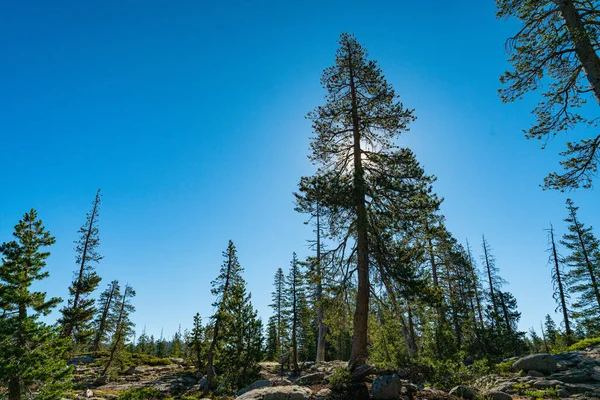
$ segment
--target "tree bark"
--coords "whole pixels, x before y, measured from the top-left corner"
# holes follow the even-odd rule
[[[351,111],[353,138],[354,182],[354,198],[357,216],[357,267],[358,283],[354,321],[354,326],[350,367],[353,368],[366,362],[368,351],[367,347],[368,331],[368,317],[370,294],[368,251],[368,227],[364,175],[362,160],[361,139],[354,71],[353,70],[353,53],[351,47],[348,43],[348,56],[351,97]]]
[[[320,223],[320,208],[319,199],[317,199],[316,209],[317,229],[317,238],[316,247],[317,255],[316,266],[317,280],[316,291],[317,313],[318,334],[316,358],[317,362],[325,361],[325,344],[326,326],[324,322],[324,311],[322,295],[323,291],[322,280],[321,257],[321,246]]]
[[[576,54],[582,65],[588,81],[596,99],[600,104],[600,60],[588,35],[581,17],[572,0],[554,0],[564,20],[574,45]]]

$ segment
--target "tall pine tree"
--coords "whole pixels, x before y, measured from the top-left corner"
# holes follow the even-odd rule
[[[578,218],[577,213],[578,207],[576,207],[571,199],[567,199],[568,216],[565,220],[569,225],[569,232],[564,235],[561,242],[570,252],[565,260],[569,268],[565,278],[571,292],[578,295],[577,301],[572,304],[575,312],[575,316],[590,334],[596,334],[600,332],[600,323],[598,323],[600,316],[600,243],[593,233],[591,227],[586,227]]]
[[[40,321],[40,317],[48,315],[62,299],[56,298],[47,299],[45,293],[32,291],[33,284],[48,277],[48,272],[43,270],[50,253],[43,249],[55,243],[55,239],[44,227],[35,210],[31,209],[15,227],[13,235],[15,239],[0,246],[2,261],[0,268],[0,342],[0,385],[8,388],[8,400],[24,400],[34,389],[39,399],[60,399],[68,385],[71,371],[63,360],[65,345],[57,339],[57,332],[51,327]]]
[[[322,85],[327,91],[325,104],[309,114],[315,135],[311,143],[312,152],[310,159],[321,166],[317,173],[331,184],[327,208],[331,208],[330,227],[337,225],[334,232],[345,241],[351,236],[354,242],[357,282],[351,362],[351,367],[364,363],[367,357],[368,320],[370,295],[370,268],[369,225],[373,218],[368,214],[375,212],[383,202],[397,203],[394,198],[400,195],[398,188],[401,174],[389,173],[391,167],[399,172],[399,165],[403,165],[411,155],[407,149],[396,151],[393,141],[403,131],[407,130],[407,124],[414,119],[412,111],[403,108],[390,84],[386,80],[376,62],[368,59],[366,51],[351,34],[342,34],[334,65],[324,71],[321,79]],[[405,175],[411,173],[405,169]]]

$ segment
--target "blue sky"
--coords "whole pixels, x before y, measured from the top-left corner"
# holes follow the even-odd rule
[[[293,210],[293,194],[300,176],[314,170],[307,160],[310,126],[304,115],[324,100],[319,78],[322,70],[332,64],[340,32],[353,32],[381,67],[407,107],[415,108],[418,119],[400,142],[414,150],[427,172],[439,177],[434,189],[446,199],[442,207],[449,228],[459,240],[469,239],[478,258],[482,232],[490,242],[499,267],[522,311],[521,329],[537,326],[545,314],[554,312],[544,230],[552,220],[559,234],[564,233],[564,194],[539,189],[544,176],[557,167],[565,137],[559,137],[543,152],[537,142],[527,141],[521,131],[532,123],[530,111],[538,98],[535,94],[516,104],[503,105],[497,95],[499,75],[507,68],[504,41],[517,28],[514,22],[496,20],[494,1],[471,0],[455,3],[426,0],[415,2],[302,1],[201,1],[5,2],[0,13],[0,46],[4,58],[0,66],[0,164],[3,174],[0,214],[0,241],[9,240],[13,225],[33,206],[57,239],[47,266],[52,277],[40,285],[48,294],[65,298],[75,265],[74,242],[98,187],[104,194],[100,220],[102,289],[114,278],[137,289],[135,323],[153,334],[173,335],[179,324],[188,328],[196,311],[206,317],[211,314],[210,281],[216,277],[228,239],[235,241],[253,302],[266,320],[273,274],[278,266],[287,267],[293,251],[305,257],[311,231]],[[584,222],[600,227],[595,190],[571,192]]]

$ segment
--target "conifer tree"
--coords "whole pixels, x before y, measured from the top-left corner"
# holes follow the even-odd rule
[[[227,249],[223,253],[224,262],[221,267],[219,275],[211,284],[212,287],[211,292],[217,299],[213,304],[216,310],[215,314],[211,317],[213,323],[211,343],[207,355],[207,374],[204,388],[204,392],[207,393],[213,389],[215,373],[214,363],[220,340],[220,330],[224,320],[227,316],[225,308],[229,296],[231,296],[232,289],[241,286],[243,281],[241,275],[243,270],[238,261],[236,248],[230,239]]]
[[[600,276],[600,243],[593,233],[591,227],[586,227],[578,218],[577,213],[578,207],[576,207],[571,199],[567,199],[568,216],[565,220],[569,225],[569,232],[564,235],[561,243],[571,252],[565,259],[569,269],[565,277],[571,293],[579,294],[578,300],[572,304],[576,312],[574,315],[579,318],[580,322],[586,325],[590,334],[600,331],[598,320],[600,316],[600,289],[598,280]]]
[[[39,399],[59,399],[68,385],[71,371],[63,359],[65,351],[64,343],[57,339],[57,332],[51,327],[40,321],[40,317],[48,315],[62,299],[56,298],[47,299],[45,293],[32,291],[33,284],[48,277],[48,272],[44,270],[49,253],[43,249],[55,243],[55,239],[44,227],[35,210],[31,209],[16,226],[13,234],[14,240],[0,245],[2,260],[0,271],[0,344],[0,386],[7,388],[9,400],[21,400],[28,397],[32,386],[35,384]]]
[[[357,281],[351,361],[351,368],[364,363],[367,357],[367,342],[370,293],[370,248],[369,229],[379,227],[377,215],[385,213],[390,217],[386,221],[398,221],[391,226],[396,227],[407,214],[402,209],[407,191],[402,189],[417,170],[412,153],[407,149],[396,149],[394,141],[414,118],[411,110],[404,109],[391,86],[386,80],[376,62],[368,59],[366,51],[351,34],[342,34],[334,65],[324,71],[321,81],[327,92],[325,104],[309,114],[315,135],[311,143],[311,162],[321,165],[316,173],[328,182],[328,192],[324,196],[325,208],[329,209],[328,223],[331,234],[343,240],[342,248],[346,246],[350,237],[354,244],[351,251],[356,267]]]
[[[559,332],[557,328],[555,323],[549,314],[545,316],[543,331],[545,332],[545,336],[551,348],[555,348],[557,344],[557,340],[559,335]]]
[[[224,299],[222,309],[223,314],[222,337],[223,346],[220,350],[218,368],[221,374],[220,379],[221,384],[227,385],[229,391],[235,391],[248,385],[258,379],[260,370],[259,362],[262,358],[262,324],[251,302],[251,296],[246,291],[244,280],[240,276],[230,288],[229,294]]]
[[[121,364],[122,362],[121,357],[125,347],[125,343],[127,339],[133,332],[133,324],[129,316],[135,311],[135,307],[131,304],[131,300],[136,294],[132,287],[126,284],[123,294],[119,294],[117,298],[117,306],[114,319],[115,319],[115,329],[112,338],[109,357],[103,370],[101,375],[106,376],[107,372],[116,364]]]
[[[168,344],[166,340],[163,336],[163,330],[161,327],[161,334],[157,342],[156,343],[156,356],[160,358],[164,358],[167,357],[168,353]]]
[[[98,227],[97,223],[100,203],[100,190],[98,190],[91,211],[86,217],[86,222],[79,230],[80,237],[76,244],[76,250],[77,254],[76,261],[78,268],[75,272],[75,278],[69,289],[70,297],[66,306],[61,309],[62,317],[59,321],[63,328],[63,337],[72,337],[74,346],[88,343],[93,334],[92,321],[96,312],[94,299],[89,297],[98,286],[101,280],[100,276],[95,272],[93,263],[97,263],[103,258],[96,249],[99,245]]]
[[[285,282],[284,301],[285,311],[289,325],[290,337],[290,348],[291,352],[290,356],[294,371],[298,376],[300,371],[298,361],[298,341],[301,322],[301,304],[305,291],[303,277],[300,268],[300,264],[297,259],[296,253],[293,253],[289,272]]]
[[[325,361],[325,339],[327,328],[325,324],[324,289],[323,281],[324,279],[324,258],[322,254],[323,246],[322,242],[323,230],[322,226],[325,212],[324,211],[323,193],[327,190],[327,183],[322,176],[316,176],[312,177],[302,177],[299,186],[300,193],[294,193],[296,200],[296,211],[306,214],[310,217],[307,223],[312,222],[314,226],[315,240],[310,242],[316,253],[314,258],[310,259],[309,264],[311,278],[309,282],[313,288],[314,294],[314,306],[316,310],[317,337],[316,358],[316,362]]]
[[[114,319],[115,312],[120,294],[120,286],[117,280],[113,280],[105,290],[100,295],[98,302],[98,306],[97,315],[93,323],[95,331],[95,336],[92,345],[92,351],[99,351],[101,344],[108,338],[108,333],[113,331],[114,325],[116,321]]]
[[[495,260],[490,250],[490,247],[484,236],[482,236],[482,248],[484,253],[482,261],[483,261],[485,267],[488,284],[488,292],[493,312],[491,320],[493,328],[495,321],[500,317],[499,308],[497,293],[502,283],[499,279],[498,274],[498,269],[495,264]]]
[[[191,342],[190,340],[191,350],[196,366],[199,371],[203,369],[204,365],[203,363],[205,350],[205,329],[202,324],[202,320],[200,314],[196,313],[193,320],[193,327],[191,333]]]
[[[272,361],[276,359],[278,353],[279,345],[278,340],[279,336],[277,326],[277,321],[275,316],[271,316],[268,321],[267,328],[267,336],[265,348],[265,360]]]
[[[566,131],[578,123],[596,125],[595,113],[582,112],[578,109],[590,101],[594,104],[600,103],[600,32],[598,28],[600,21],[600,3],[596,1],[556,0],[496,0],[499,18],[515,17],[521,24],[520,30],[507,42],[512,53],[509,60],[514,68],[502,75],[501,82],[506,85],[500,92],[503,102],[511,102],[522,98],[528,91],[535,91],[543,87],[548,88],[543,94],[543,99],[533,110],[536,116],[536,124],[527,131],[527,138],[544,139],[544,143],[558,133]],[[562,190],[572,188],[591,186],[592,178],[596,175],[600,153],[600,136],[593,129],[591,137],[574,143],[567,143],[567,149],[560,154],[567,159],[560,162],[565,172],[550,174],[545,180],[545,186]]]
[[[168,353],[170,357],[176,358],[180,358],[182,356],[183,346],[181,329],[180,325],[178,331],[174,334],[173,338],[169,347]]]
[[[272,302],[270,306],[273,311],[273,315],[276,326],[276,338],[275,338],[277,345],[275,352],[275,356],[277,356],[282,352],[287,339],[286,330],[286,326],[287,324],[284,313],[284,306],[285,276],[282,268],[278,268],[275,275],[273,284],[274,290],[271,294],[271,298]]]
[[[568,345],[572,344],[573,335],[569,318],[569,312],[567,302],[569,295],[565,288],[564,279],[564,273],[562,267],[562,259],[558,254],[554,236],[554,230],[551,223],[548,232],[548,237],[550,246],[550,257],[549,262],[552,267],[552,273],[551,275],[554,289],[553,298],[557,303],[557,307],[556,311],[560,310],[562,312],[564,327],[565,325],[566,343]]]
[[[153,348],[153,344],[154,346],[153,340],[151,343],[151,338],[147,335],[146,331],[146,327],[144,326],[142,333],[137,340],[136,351],[138,353],[153,355],[155,350]]]

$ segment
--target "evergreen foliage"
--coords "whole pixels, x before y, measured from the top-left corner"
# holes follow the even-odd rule
[[[0,269],[0,385],[8,388],[8,400],[21,400],[29,397],[32,390],[36,399],[59,399],[70,384],[70,370],[63,359],[66,348],[65,343],[59,339],[55,329],[40,321],[40,317],[48,315],[62,299],[56,298],[46,298],[46,293],[33,291],[32,285],[48,277],[49,273],[44,269],[50,253],[44,249],[55,243],[55,239],[44,227],[35,210],[31,209],[15,227],[12,241],[3,243],[0,247],[2,258]]]
[[[571,199],[567,199],[568,217],[564,220],[569,224],[568,228],[569,232],[564,235],[561,242],[569,252],[565,259],[568,269],[565,279],[571,293],[578,296],[576,301],[572,303],[574,317],[586,332],[587,337],[600,334],[600,288],[598,280],[600,276],[600,243],[594,234],[591,227],[586,227],[578,218],[577,213],[578,207],[576,207]]]
[[[591,115],[581,109],[587,102],[600,103],[600,33],[597,28],[599,23],[600,5],[597,1],[551,0],[496,0],[499,18],[515,17],[521,26],[514,36],[509,39],[507,47],[512,53],[509,59],[513,69],[504,73],[500,81],[505,85],[500,91],[503,102],[510,102],[520,99],[528,92],[546,88],[542,94],[543,98],[533,110],[537,121],[526,133],[526,137],[544,140],[543,148],[554,135],[572,128],[577,124],[584,124],[595,128],[597,108]],[[560,154],[566,158],[561,162],[564,172],[550,174],[545,180],[545,187],[563,190],[580,187],[589,188],[597,171],[599,157],[600,137],[591,129],[592,136],[577,142],[568,142],[566,150]]]

